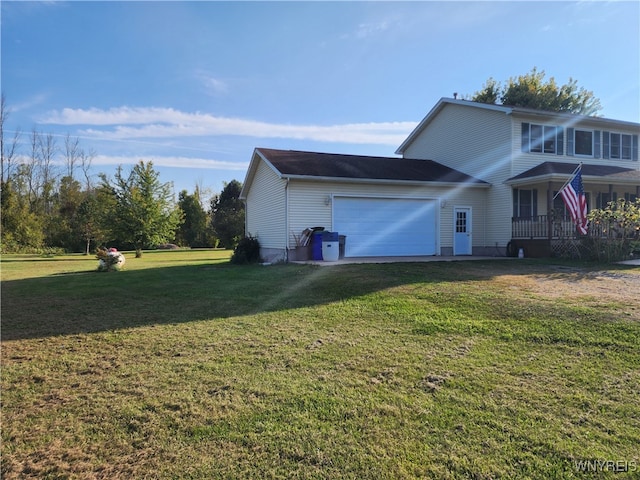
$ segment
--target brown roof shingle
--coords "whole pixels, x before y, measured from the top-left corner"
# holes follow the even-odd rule
[[[337,154],[261,148],[255,150],[260,154],[278,170],[283,177],[317,177],[347,179],[401,181],[453,183],[459,183],[488,186],[488,183],[470,176],[431,160],[409,159],[394,157],[383,157]]]
[[[583,177],[599,177],[603,179],[615,179],[640,180],[640,171],[632,169],[615,166],[582,164],[582,173]],[[540,177],[556,175],[571,175],[579,164],[575,164],[558,162],[544,162],[507,180],[507,182],[512,181]]]

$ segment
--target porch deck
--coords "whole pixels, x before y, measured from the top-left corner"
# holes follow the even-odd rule
[[[559,256],[580,258],[580,242],[585,236],[577,233],[577,230],[571,218],[543,215],[525,218],[512,218],[512,236],[507,255],[515,255],[521,247],[526,256],[537,257]],[[613,230],[604,225],[590,224],[587,235],[589,237],[604,237],[611,236]]]

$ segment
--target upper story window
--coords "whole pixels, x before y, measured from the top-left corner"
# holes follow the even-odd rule
[[[603,132],[603,158],[630,160],[637,160],[637,142],[638,144],[637,135],[626,134],[610,132]]]
[[[614,159],[638,161],[639,142],[637,134],[631,134],[569,127],[565,130],[559,126],[528,123],[521,123],[521,151],[525,153],[538,153],[564,155],[566,141],[566,156],[578,156],[595,158]]]
[[[522,123],[521,138],[522,136],[521,148],[523,152],[543,153],[563,155],[563,128],[556,126],[525,123]]]
[[[597,130],[588,130],[577,128],[567,128],[567,155],[572,156],[583,156],[597,158],[601,158],[601,131]]]
[[[575,147],[574,154],[577,155],[593,156],[593,131],[580,130],[576,129],[574,133],[575,137],[574,136],[575,141],[574,145]]]

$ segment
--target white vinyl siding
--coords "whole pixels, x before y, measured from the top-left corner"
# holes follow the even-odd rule
[[[289,219],[288,248],[296,248],[296,242],[295,235],[299,236],[305,228],[322,227],[326,230],[331,230],[331,193],[333,189],[328,184],[314,181],[291,180],[289,186]]]
[[[286,181],[280,178],[264,161],[260,161],[257,166],[256,172],[247,197],[246,206],[246,234],[257,237],[262,248],[276,248],[283,249],[286,239],[286,214],[285,189]]]
[[[433,160],[490,183],[492,187],[486,194],[486,204],[479,210],[474,209],[474,224],[481,217],[486,234],[480,241],[477,237],[480,231],[474,227],[474,244],[493,247],[497,244],[504,247],[511,237],[511,188],[503,184],[503,181],[513,175],[512,168],[513,146],[517,145],[518,153],[520,149],[520,126],[516,142],[512,140],[512,117],[501,111],[490,110],[464,105],[450,104],[445,106],[420,134],[404,151],[404,158],[420,158]],[[490,212],[486,217],[479,212]],[[537,155],[538,164],[541,158]]]
[[[450,253],[453,245],[453,205],[458,204],[473,205],[474,211],[473,240],[475,246],[494,245],[486,243],[485,207],[488,189],[478,188],[435,187],[411,185],[390,185],[336,182],[303,181],[293,179],[289,185],[289,248],[295,248],[295,235],[299,235],[305,228],[318,226],[333,231],[333,203],[336,196],[404,198],[437,200],[439,204],[437,211],[439,231],[437,241],[439,255],[441,248]]]

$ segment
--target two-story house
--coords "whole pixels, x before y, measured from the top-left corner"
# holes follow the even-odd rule
[[[589,208],[599,208],[618,198],[633,200],[640,195],[640,163],[638,159],[638,139],[640,124],[629,122],[442,98],[395,152],[403,157],[376,157],[264,149],[255,149],[240,196],[246,201],[246,233],[259,238],[264,258],[274,261],[290,259],[304,228],[319,226],[346,236],[345,256],[504,255],[515,245],[526,248],[531,255],[549,255],[554,238],[575,236],[575,229],[567,218],[563,202],[556,194],[580,163]]]

